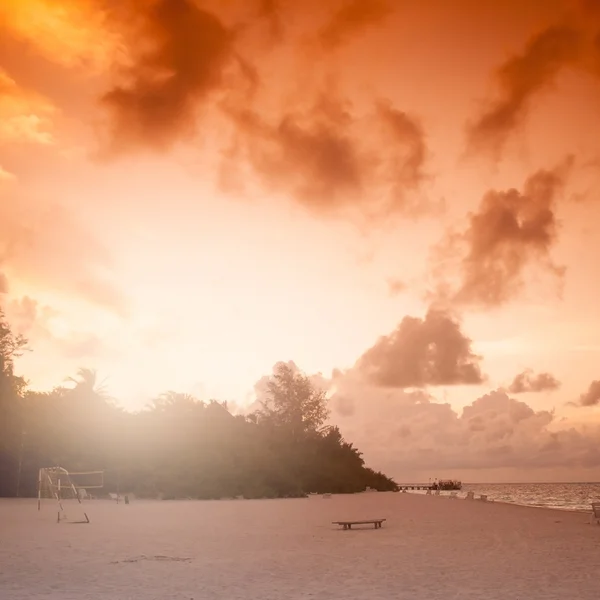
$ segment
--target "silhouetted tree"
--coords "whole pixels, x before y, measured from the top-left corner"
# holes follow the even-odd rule
[[[26,386],[24,378],[14,376],[14,358],[21,354],[26,345],[26,341],[22,336],[13,334],[3,312],[0,307],[0,495],[11,495],[16,493],[19,456],[23,430],[18,411],[18,398]]]
[[[80,369],[75,377],[67,380],[70,384],[45,393],[25,391],[24,382],[13,374],[13,359],[23,348],[25,340],[13,335],[3,316],[0,323],[0,495],[15,495],[19,462],[22,456],[21,495],[35,495],[37,472],[40,467],[59,465],[71,471],[105,470],[105,491],[129,491],[145,497],[221,498],[242,495],[248,498],[301,496],[308,492],[358,492],[368,486],[382,490],[396,490],[396,484],[390,479],[365,467],[360,452],[344,440],[338,427],[325,426],[328,415],[326,395],[312,385],[310,379],[289,364],[279,363],[267,385],[267,396],[260,410],[248,416],[232,416],[225,402],[203,402],[187,394],[167,392],[152,400],[145,409],[135,414],[125,412],[113,401],[93,370]]]
[[[281,362],[276,365],[274,372],[267,385],[267,397],[261,403],[261,407],[258,411],[258,419],[272,423],[275,426],[287,429],[294,440],[308,432],[315,432],[322,428],[329,414],[325,392],[315,388],[308,377],[294,369],[291,365]]]

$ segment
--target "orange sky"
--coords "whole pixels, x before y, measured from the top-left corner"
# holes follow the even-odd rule
[[[600,319],[598,315],[600,241],[594,228],[600,215],[600,4],[595,0],[453,1],[331,0],[326,2],[159,0],[0,0],[0,297],[13,327],[29,337],[31,350],[18,363],[34,390],[59,385],[79,367],[95,368],[124,407],[136,410],[161,391],[172,389],[249,405],[255,400],[254,384],[280,360],[292,360],[307,373],[321,373],[330,392],[333,417],[377,465],[399,472],[441,443],[423,432],[445,430],[460,456],[482,455],[477,465],[458,458],[447,467],[515,469],[569,469],[569,478],[600,473],[596,450],[600,413]]]

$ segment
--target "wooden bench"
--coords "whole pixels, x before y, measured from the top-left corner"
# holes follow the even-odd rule
[[[600,502],[592,502],[591,507],[592,505],[592,520],[596,520],[596,524],[600,524]]]
[[[343,521],[331,522],[334,524],[343,526],[343,530],[350,530],[352,527],[352,525],[360,525],[373,524],[375,529],[381,528],[383,523],[387,519],[374,519],[376,520],[354,521]]]

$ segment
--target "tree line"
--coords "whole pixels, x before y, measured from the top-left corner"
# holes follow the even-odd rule
[[[355,493],[369,487],[382,491],[398,490],[392,479],[367,467],[358,449],[344,439],[337,427],[327,424],[329,415],[325,393],[314,387],[309,378],[286,363],[278,363],[267,385],[267,394],[259,409],[248,415],[232,415],[225,402],[202,402],[187,394],[168,392],[152,400],[144,410],[132,414],[120,408],[97,382],[94,370],[81,369],[70,386],[61,386],[44,393],[28,390],[26,382],[14,373],[14,360],[26,346],[26,339],[14,334],[0,309],[0,496],[34,496],[37,492],[37,472],[42,467],[61,466],[71,472],[105,470],[103,493],[125,491],[144,497],[215,499],[242,496],[246,498],[299,497],[309,493]]]

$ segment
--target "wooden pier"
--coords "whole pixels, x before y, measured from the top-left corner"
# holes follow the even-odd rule
[[[420,483],[403,483],[397,484],[400,491],[416,491],[421,490],[428,491],[458,491],[462,489],[462,482],[455,480],[440,480],[427,483],[428,484]]]

